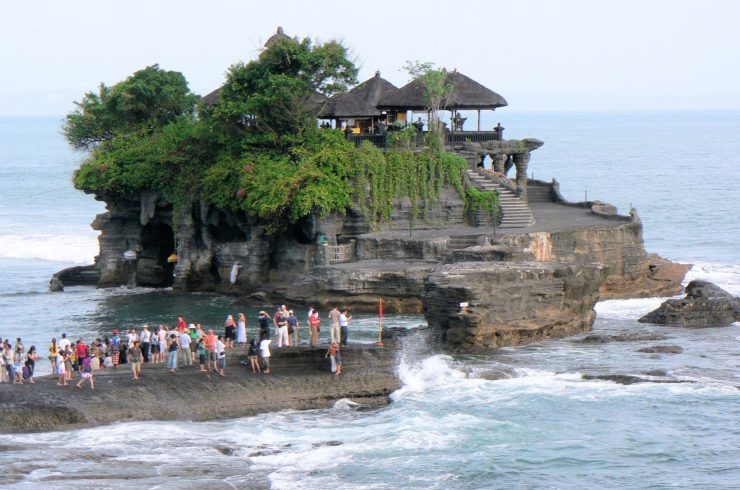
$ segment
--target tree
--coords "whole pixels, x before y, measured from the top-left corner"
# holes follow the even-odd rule
[[[440,120],[440,112],[445,110],[447,99],[451,93],[453,87],[447,78],[448,73],[445,68],[436,69],[434,64],[429,62],[421,62],[417,61],[407,61],[404,68],[410,75],[422,88],[429,115],[429,131],[438,137],[437,142],[441,143],[443,135],[443,126]]]
[[[316,130],[316,118],[326,98],[346,89],[348,85],[356,83],[357,68],[349,58],[347,49],[335,40],[314,45],[309,38],[301,39],[281,39],[266,46],[257,60],[232,65],[228,72],[227,81],[222,90],[220,99],[212,115],[225,129],[239,140],[237,147],[243,148],[243,137],[251,145],[286,148],[301,143],[307,134]]]
[[[103,142],[111,142],[117,135],[137,133],[147,134],[174,121],[180,116],[193,115],[198,97],[189,90],[185,77],[179,72],[162,70],[156,64],[137,71],[126,79],[110,87],[102,83],[96,92],[87,92],[80,102],[75,102],[77,109],[67,115],[62,131],[71,145],[77,149],[91,150]]]

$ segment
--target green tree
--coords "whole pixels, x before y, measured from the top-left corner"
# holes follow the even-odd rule
[[[222,125],[221,130],[231,137],[236,149],[244,149],[244,144],[284,148],[299,144],[316,129],[316,118],[326,98],[346,89],[349,84],[356,83],[357,68],[349,58],[348,50],[335,40],[314,45],[309,38],[301,39],[282,39],[268,45],[256,60],[231,66],[219,100],[212,112],[213,119]]]
[[[431,142],[441,144],[443,135],[443,126],[440,120],[440,115],[441,111],[445,110],[447,99],[451,93],[453,86],[448,80],[446,68],[441,68],[437,69],[433,63],[427,62],[421,62],[417,61],[407,61],[404,68],[414,80],[422,88],[429,113],[429,132],[437,137],[436,141]]]
[[[110,142],[119,134],[132,133],[147,134],[163,127],[183,115],[193,115],[197,98],[189,89],[185,78],[180,72],[161,70],[158,65],[152,65],[136,72],[125,80],[109,87],[104,84],[100,85],[97,92],[87,92],[80,101],[75,103],[77,108],[67,115],[62,130],[68,141],[74,148],[88,150],[95,148],[102,142]]]

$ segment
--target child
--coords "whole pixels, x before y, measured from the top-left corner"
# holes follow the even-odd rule
[[[57,367],[58,381],[57,385],[62,386],[67,386],[66,361],[66,351],[60,350],[57,352],[56,363]]]
[[[92,361],[90,357],[85,357],[82,362],[81,370],[82,370],[81,376],[82,378],[76,385],[77,388],[82,388],[82,384],[89,379],[91,388],[94,390],[94,382],[92,365]]]

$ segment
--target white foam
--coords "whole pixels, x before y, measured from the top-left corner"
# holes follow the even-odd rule
[[[98,252],[98,243],[96,235],[86,234],[64,235],[38,234],[28,235],[6,234],[8,235],[0,235],[0,257],[5,258],[33,259],[84,264],[92,263],[93,259]]]
[[[684,285],[693,280],[700,279],[711,282],[734,295],[740,295],[740,265],[735,264],[696,263],[685,277]]]
[[[399,399],[408,393],[418,393],[423,392],[430,388],[434,388],[447,384],[454,384],[466,377],[465,373],[455,369],[451,366],[452,358],[446,355],[435,355],[425,359],[422,361],[413,365],[408,364],[404,358],[399,367],[399,376],[403,384],[402,388],[398,390],[391,395],[391,399],[395,401]]]

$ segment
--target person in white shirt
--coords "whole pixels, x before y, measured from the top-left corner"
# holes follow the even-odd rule
[[[262,361],[263,373],[270,373],[270,359],[271,355],[270,351],[270,347],[271,339],[263,337],[259,344],[259,353],[261,361]]]
[[[224,372],[225,366],[226,357],[225,352],[225,340],[224,336],[219,336],[216,341],[215,348],[217,359],[217,371],[220,376],[225,376]]]
[[[144,363],[149,363],[150,359],[150,350],[152,333],[150,332],[148,324],[145,324],[140,334],[140,346],[142,350],[143,360]]]
[[[192,358],[190,350],[190,345],[191,339],[187,331],[184,331],[179,334],[179,347],[178,354],[180,357],[183,366],[192,366],[193,364]]]
[[[66,333],[63,333],[61,338],[58,344],[59,345],[59,349],[63,351],[66,351],[67,347],[71,345],[71,341],[66,337]]]

